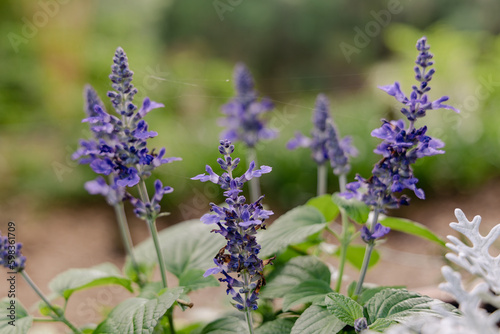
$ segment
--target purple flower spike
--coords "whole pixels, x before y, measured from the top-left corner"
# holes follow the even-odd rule
[[[94,138],[80,141],[80,146],[72,157],[83,164],[88,164],[96,174],[109,175],[109,185],[102,177],[86,183],[85,188],[92,194],[100,194],[106,197],[107,201],[112,205],[117,204],[125,199],[126,188],[135,186],[143,179],[148,178],[154,169],[164,164],[182,159],[174,157],[165,158],[165,148],[161,148],[158,153],[148,148],[148,139],[157,136],[157,132],[149,130],[147,122],[143,118],[152,110],[164,106],[145,97],[140,110],[134,105],[133,100],[137,90],[132,83],[133,73],[129,68],[128,59],[123,49],[119,47],[115,53],[110,78],[114,91],[109,91],[107,95],[110,99],[115,111],[115,115],[108,113],[92,86],[86,85],[84,92],[86,118],[82,121],[89,123]],[[163,194],[173,191],[172,187],[162,187],[157,189],[150,208],[145,208],[141,201],[133,201],[140,207],[136,207],[137,212],[145,212],[149,215],[157,214],[160,200]]]
[[[25,267],[26,257],[21,254],[22,244],[20,243],[10,243],[14,240],[7,237],[9,236],[2,236],[0,232],[0,265],[7,268],[11,271],[19,272],[23,271]]]
[[[328,98],[323,94],[319,94],[317,97],[312,120],[314,126],[311,132],[312,138],[306,137],[300,133],[296,133],[295,137],[289,140],[287,144],[287,149],[294,149],[300,147],[310,148],[312,159],[320,166],[329,160],[336,175],[344,174],[350,171],[349,158],[357,155],[357,150],[351,144],[351,140],[348,136],[341,139],[330,115]]]
[[[416,128],[415,123],[417,119],[425,116],[427,110],[442,109],[450,109],[457,112],[459,111],[453,107],[442,103],[449,99],[445,96],[431,103],[427,95],[431,88],[429,84],[435,71],[431,68],[433,55],[429,52],[430,48],[425,37],[416,42],[419,53],[414,70],[419,84],[412,87],[412,92],[408,98],[402,91],[398,81],[391,85],[378,87],[404,105],[400,111],[408,121],[409,125],[403,119],[390,121],[382,120],[382,126],[372,131],[372,136],[383,140],[374,151],[383,157],[375,166],[372,171],[372,177],[366,180],[357,175],[357,182],[347,185],[347,192],[342,195],[348,198],[356,197],[380,212],[385,212],[386,209],[397,208],[401,205],[408,205],[409,200],[405,195],[396,198],[395,194],[409,188],[420,200],[425,198],[424,191],[416,186],[418,179],[414,177],[412,166],[420,158],[444,153],[444,143],[427,135],[427,127]]]
[[[258,256],[261,246],[257,243],[255,235],[273,212],[262,207],[263,195],[255,203],[245,204],[246,200],[241,194],[244,183],[255,177],[259,177],[271,171],[271,167],[263,166],[259,169],[255,170],[255,163],[252,161],[247,171],[241,177],[233,177],[232,173],[239,161],[238,157],[234,159],[230,156],[234,151],[234,147],[228,139],[220,141],[219,152],[224,156],[217,161],[224,173],[220,176],[214,173],[210,166],[206,166],[207,174],[201,174],[191,178],[203,182],[210,181],[219,185],[224,191],[227,207],[221,207],[211,202],[211,213],[202,216],[200,221],[206,224],[216,224],[219,228],[212,231],[219,234],[227,240],[227,244],[219,251],[214,260],[217,267],[209,269],[205,272],[205,276],[221,273],[226,277],[218,280],[227,283],[227,293],[232,295],[233,304],[238,310],[257,309],[258,290],[264,284],[263,273],[264,263]],[[241,86],[248,87],[249,82],[241,82]],[[234,287],[242,287],[238,292]]]
[[[274,139],[277,135],[277,131],[267,128],[265,122],[260,115],[271,111],[275,107],[269,99],[258,100],[258,95],[254,88],[254,82],[251,74],[244,64],[237,64],[234,71],[234,83],[236,91],[236,96],[229,102],[222,107],[223,114],[226,114],[226,118],[220,120],[220,125],[227,127],[221,134],[221,138],[232,140],[239,140],[245,142],[248,147],[253,148],[261,140]]]

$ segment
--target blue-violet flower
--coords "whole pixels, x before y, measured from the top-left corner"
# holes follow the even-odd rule
[[[21,254],[22,243],[16,243],[13,239],[9,239],[8,236],[2,236],[0,232],[0,265],[5,267],[12,271],[21,272],[25,267],[26,257]]]
[[[248,170],[241,177],[233,177],[233,172],[240,162],[240,158],[232,159],[231,155],[234,151],[234,147],[229,140],[220,140],[219,152],[224,156],[216,161],[224,171],[220,176],[214,172],[210,166],[206,166],[206,174],[200,174],[191,179],[205,182],[209,181],[219,185],[224,191],[226,206],[222,207],[210,202],[211,213],[204,215],[200,220],[206,224],[215,224],[219,228],[213,231],[220,234],[227,240],[226,246],[222,248],[214,258],[215,267],[206,271],[205,276],[220,273],[225,277],[218,280],[227,284],[227,293],[231,294],[236,308],[243,311],[257,309],[257,301],[260,288],[265,284],[263,273],[264,262],[258,256],[261,247],[256,241],[256,234],[258,229],[264,228],[264,221],[274,212],[263,209],[262,203],[263,195],[255,203],[245,204],[246,198],[240,194],[244,183],[255,177],[259,177],[263,174],[271,172],[271,167],[265,166],[255,169],[255,162],[251,162]]]
[[[444,153],[441,149],[444,143],[427,135],[427,127],[415,128],[416,119],[426,116],[426,111],[443,108],[460,112],[452,106],[442,104],[449,99],[444,96],[433,102],[429,101],[427,93],[431,89],[429,83],[436,70],[428,68],[433,64],[431,60],[433,56],[429,50],[425,36],[417,42],[416,48],[419,52],[414,70],[416,79],[420,84],[412,86],[412,91],[409,98],[402,92],[398,82],[388,86],[378,87],[403,104],[401,111],[408,121],[408,125],[404,120],[382,121],[382,126],[371,133],[373,137],[382,138],[382,142],[373,152],[382,155],[382,159],[376,164],[369,179],[365,179],[357,174],[356,181],[347,185],[347,192],[343,194],[348,198],[355,197],[373,207],[376,211],[381,212],[391,208],[397,208],[401,205],[407,205],[409,200],[405,195],[396,198],[395,193],[408,189],[412,190],[418,198],[425,199],[424,191],[416,186],[418,180],[413,173],[412,165],[420,158]],[[375,238],[376,231],[364,234],[366,240]],[[374,228],[381,233],[384,229],[375,224]]]
[[[271,111],[274,107],[273,103],[268,98],[264,98],[259,101],[257,93],[254,88],[254,81],[250,72],[244,64],[240,63],[235,66],[233,78],[235,86],[236,95],[233,99],[222,107],[223,112],[227,116],[219,123],[227,129],[221,133],[221,138],[227,139],[232,141],[239,140],[244,142],[250,148],[255,147],[258,141],[262,139],[271,139],[277,137],[277,131],[267,128],[265,122],[260,115]]]
[[[287,145],[287,149],[295,149],[299,147],[303,147],[310,148],[312,159],[319,165],[323,165],[326,161],[330,161],[332,167],[336,175],[345,174],[350,171],[349,156],[356,156],[357,150],[352,146],[350,137],[339,138],[338,132],[330,115],[328,98],[323,94],[319,94],[316,100],[312,121],[314,126],[311,132],[311,138],[305,136],[297,131],[294,138],[290,139]]]
[[[107,95],[110,99],[117,115],[109,114],[95,91],[90,85],[86,86],[84,92],[86,118],[81,121],[89,123],[93,138],[80,141],[80,147],[73,155],[73,159],[77,159],[81,164],[89,164],[95,173],[108,176],[108,182],[101,176],[94,180],[86,183],[85,188],[92,194],[100,194],[106,197],[109,204],[114,205],[124,200],[126,196],[126,187],[131,187],[137,185],[141,179],[149,177],[154,169],[163,164],[182,159],[178,158],[164,158],[166,148],[162,148],[157,152],[147,147],[147,140],[156,136],[157,132],[148,130],[148,124],[143,118],[152,110],[163,106],[163,104],[157,103],[146,97],[139,109],[134,105],[133,99],[138,90],[131,84],[133,73],[129,68],[128,59],[123,49],[119,47],[114,54],[111,77],[113,91],[109,91]]]

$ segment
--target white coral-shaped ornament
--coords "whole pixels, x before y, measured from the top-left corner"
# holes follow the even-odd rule
[[[491,246],[500,236],[500,224],[494,227],[485,237],[480,234],[479,229],[481,217],[476,215],[472,221],[468,221],[465,215],[460,209],[456,209],[454,213],[459,223],[451,223],[450,227],[467,237],[472,244],[472,247],[465,244],[457,238],[453,236],[447,236],[451,243],[447,243],[446,246],[455,253],[449,253],[445,256],[450,260],[468,271],[472,274],[483,278],[488,284],[491,290],[500,295],[500,254],[495,257],[490,255],[489,250]]]

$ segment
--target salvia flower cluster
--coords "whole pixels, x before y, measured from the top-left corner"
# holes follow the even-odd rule
[[[219,123],[227,128],[221,134],[221,138],[233,141],[239,140],[245,143],[249,148],[253,148],[261,140],[271,139],[277,137],[277,131],[267,127],[262,117],[263,114],[271,111],[274,107],[273,103],[268,98],[264,98],[259,101],[257,92],[254,88],[254,81],[250,72],[244,64],[240,63],[235,66],[233,77],[236,92],[236,96],[221,108],[226,117]]]
[[[314,126],[311,132],[311,139],[298,132],[287,144],[287,149],[295,149],[299,147],[305,147],[310,149],[312,158],[319,166],[329,161],[336,175],[347,174],[350,170],[349,157],[357,155],[357,150],[351,145],[351,138],[347,136],[341,139],[336,128],[332,118],[330,115],[328,98],[323,94],[319,94],[316,100],[312,121]]]
[[[20,243],[16,243],[13,239],[9,239],[8,236],[2,236],[0,233],[0,265],[12,271],[21,272],[25,267],[26,257],[21,254],[22,244]]]
[[[400,90],[400,85],[397,81],[392,85],[379,87],[384,91],[395,97],[397,101],[403,104],[401,111],[408,121],[400,120],[387,121],[383,120],[382,126],[372,132],[372,136],[383,140],[373,152],[382,155],[382,159],[376,164],[372,171],[372,175],[368,180],[356,175],[357,181],[347,185],[347,191],[344,195],[349,198],[356,197],[379,212],[383,212],[387,209],[397,208],[401,205],[407,205],[409,200],[405,195],[398,197],[394,194],[407,189],[412,190],[418,198],[425,199],[424,191],[417,187],[418,180],[413,173],[412,165],[420,158],[445,153],[439,149],[444,146],[443,142],[427,135],[427,127],[415,128],[415,120],[425,116],[427,111],[443,108],[459,111],[452,107],[442,103],[449,98],[445,96],[435,101],[429,101],[427,93],[431,89],[429,84],[435,71],[431,68],[433,55],[429,51],[425,36],[418,41],[416,46],[419,53],[416,63],[415,72],[415,77],[419,84],[413,86],[409,98]],[[374,238],[376,233],[384,230],[376,224],[374,233],[372,229],[371,235],[365,234],[365,238]]]
[[[226,207],[222,207],[210,202],[211,213],[204,215],[200,220],[206,224],[215,224],[219,228],[213,231],[220,234],[227,240],[226,246],[221,249],[214,259],[216,267],[206,271],[205,276],[220,273],[225,277],[218,280],[227,284],[227,293],[231,294],[236,308],[243,311],[257,309],[257,301],[260,288],[265,283],[263,273],[264,262],[258,257],[261,248],[256,239],[257,230],[263,227],[264,222],[274,212],[263,209],[262,203],[263,195],[255,203],[245,204],[246,198],[241,194],[243,186],[246,182],[263,174],[271,172],[271,167],[265,166],[255,169],[255,163],[251,162],[248,170],[241,177],[234,177],[233,172],[240,162],[240,158],[232,159],[231,155],[234,151],[234,147],[229,140],[222,140],[219,147],[219,151],[224,157],[217,160],[224,173],[219,176],[207,164],[206,169],[207,174],[201,174],[191,178],[203,182],[209,181],[219,185],[224,191]]]
[[[161,148],[158,152],[147,147],[147,140],[158,135],[155,131],[150,131],[144,117],[152,110],[164,105],[145,98],[139,110],[133,103],[134,96],[137,92],[132,83],[133,72],[129,68],[127,56],[120,46],[114,54],[111,77],[113,91],[109,91],[107,95],[110,99],[117,115],[108,114],[93,87],[87,86],[85,90],[86,110],[87,116],[82,122],[89,123],[93,138],[80,141],[80,148],[73,154],[73,158],[78,160],[83,164],[89,164],[94,172],[101,175],[107,176],[107,180],[100,176],[96,179],[86,183],[85,188],[92,194],[100,194],[106,197],[107,201],[112,205],[123,201],[126,196],[126,187],[131,187],[137,185],[141,179],[149,177],[154,169],[163,164],[170,163],[181,158],[165,158],[165,149]],[[162,196],[166,191],[161,187],[155,187],[160,193],[155,194],[155,198]]]

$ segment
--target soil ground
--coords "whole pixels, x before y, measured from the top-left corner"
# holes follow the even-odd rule
[[[0,231],[6,231],[7,221],[16,221],[16,238],[24,244],[23,252],[27,259],[27,271],[42,291],[49,294],[48,283],[53,277],[69,268],[82,268],[89,267],[105,262],[111,262],[121,268],[124,262],[124,257],[112,210],[107,207],[90,208],[68,207],[54,207],[42,210],[29,206],[29,201],[21,198],[15,198],[0,206]],[[445,262],[443,257],[444,251],[430,242],[414,237],[395,232],[391,232],[386,243],[379,248],[382,258],[381,262],[373,269],[368,272],[367,281],[381,285],[406,285],[409,289],[439,298],[444,298],[436,287],[442,280],[440,269]],[[441,194],[438,199],[422,201],[415,200],[409,208],[397,211],[393,215],[412,219],[425,225],[443,238],[449,234],[457,234],[449,227],[449,223],[455,221],[454,212],[455,208],[461,208],[470,220],[476,215],[481,215],[483,219],[481,230],[484,235],[500,221],[500,207],[499,202],[500,182],[493,181],[472,195]],[[68,305],[68,318],[78,325],[99,321],[101,314],[132,295],[122,288],[103,287],[76,293],[71,299]],[[190,295],[195,305],[193,309],[177,314],[178,322],[189,322],[199,320],[209,320],[230,309],[223,287],[200,290]],[[31,307],[39,300],[18,274],[17,280],[16,295],[26,307]],[[66,327],[49,323],[37,323],[29,333],[66,333]],[[131,229],[135,245],[149,236],[144,224],[137,220],[131,220]],[[8,289],[6,279],[0,279],[0,296],[6,296]],[[357,279],[357,272],[348,267],[346,280]],[[175,283],[175,277],[169,276],[170,282]],[[329,260],[335,267],[336,259]],[[159,229],[167,227],[160,222]]]

